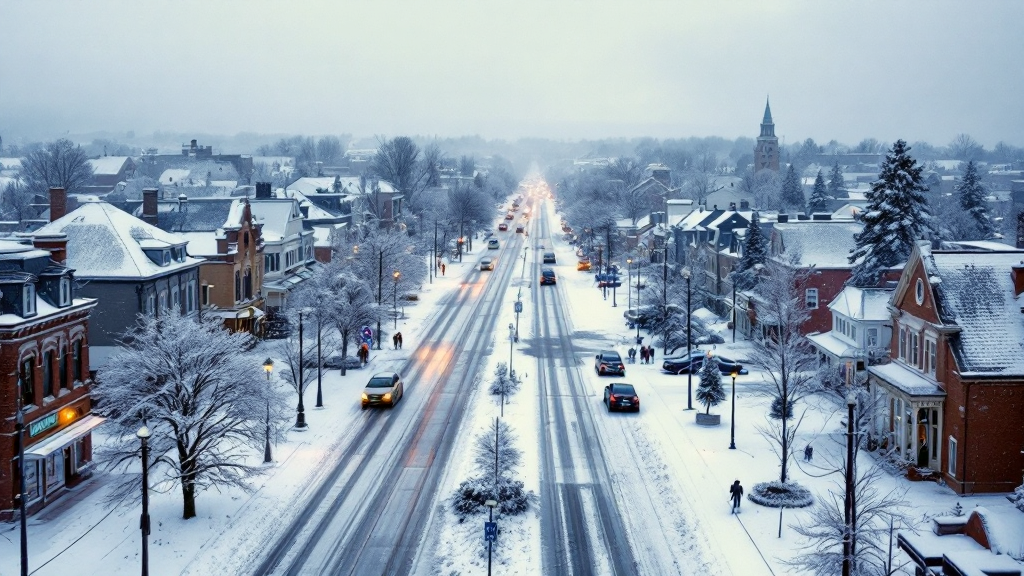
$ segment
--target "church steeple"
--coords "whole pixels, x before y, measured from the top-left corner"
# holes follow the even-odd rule
[[[766,105],[764,115],[760,129],[760,134],[757,141],[754,153],[755,160],[754,167],[755,172],[762,169],[779,170],[779,155],[778,140],[775,135],[773,122],[770,109],[770,103],[766,97]]]
[[[766,106],[761,126],[761,130],[760,137],[775,137],[774,130],[774,125],[771,114],[770,107],[770,103],[766,97]]]

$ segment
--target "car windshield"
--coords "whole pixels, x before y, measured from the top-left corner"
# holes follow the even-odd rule
[[[602,355],[602,360],[609,362],[621,362],[621,359],[617,353],[606,353]]]
[[[617,384],[612,386],[611,392],[615,394],[631,395],[635,395],[635,388],[631,385]]]
[[[546,277],[553,277],[554,275],[554,271],[550,270],[542,270],[542,275]]]
[[[392,377],[372,377],[367,386],[367,388],[388,388],[392,387],[393,383]]]

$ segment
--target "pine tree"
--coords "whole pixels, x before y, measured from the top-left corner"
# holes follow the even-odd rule
[[[696,396],[699,402],[706,407],[706,413],[710,413],[710,407],[716,406],[726,399],[726,395],[722,382],[718,359],[714,355],[709,355],[704,360],[699,373],[700,377],[700,383],[696,392]]]
[[[782,184],[781,195],[781,201],[783,208],[791,208],[797,211],[803,211],[805,203],[805,199],[800,181],[793,164],[790,164]]]
[[[976,224],[981,238],[986,239],[991,237],[995,230],[988,215],[985,203],[986,191],[974,161],[970,160],[965,167],[960,182],[955,189],[959,196],[960,206],[972,217]]]
[[[841,198],[846,197],[843,173],[838,161],[836,160],[830,172],[828,184],[828,195],[834,198]]]
[[[760,228],[758,212],[753,211],[746,232],[743,253],[731,275],[734,283],[739,290],[746,290],[752,288],[756,282],[757,265],[766,265],[769,255],[769,249],[768,240]]]
[[[828,207],[828,202],[831,198],[828,192],[827,186],[821,170],[819,170],[817,174],[808,205],[808,209],[810,213],[825,212]]]
[[[882,270],[903,263],[908,259],[916,241],[925,238],[930,228],[931,214],[924,193],[927,189],[921,176],[922,168],[908,153],[910,149],[903,140],[898,140],[887,154],[878,177],[867,194],[868,205],[862,218],[865,226],[862,232],[855,236],[855,246],[849,258],[850,263],[855,264],[849,284],[858,287],[872,287],[878,285]]]

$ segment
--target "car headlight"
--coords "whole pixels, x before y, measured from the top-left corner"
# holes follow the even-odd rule
[[[361,397],[362,401],[368,401],[368,397],[366,393],[365,392],[361,394]]]
[[[392,393],[390,392],[383,394],[383,400],[386,401],[390,401],[392,396]]]

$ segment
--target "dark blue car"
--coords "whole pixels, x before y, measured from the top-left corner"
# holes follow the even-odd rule
[[[702,350],[695,350],[691,352],[690,356],[674,357],[665,358],[662,367],[664,371],[674,374],[685,374],[689,372],[696,373],[700,371],[709,352]],[[731,375],[735,370],[737,374],[744,375],[748,374],[748,370],[746,369],[738,362],[717,354],[714,355],[718,361],[721,374],[726,375]]]

